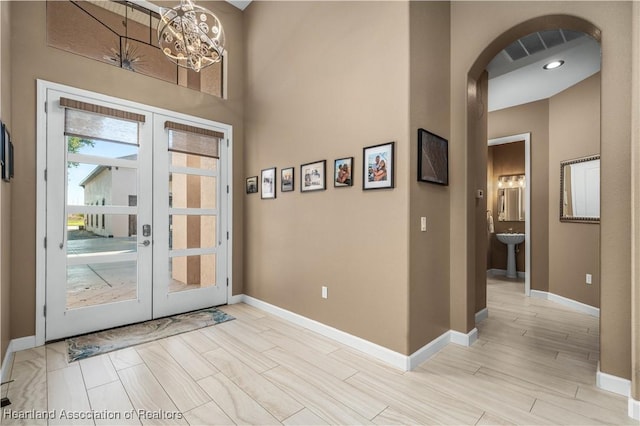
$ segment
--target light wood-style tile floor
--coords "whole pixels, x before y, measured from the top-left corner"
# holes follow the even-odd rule
[[[262,425],[373,424],[384,425],[407,424],[536,424],[634,424],[627,412],[627,399],[595,388],[595,377],[598,354],[598,320],[544,300],[525,298],[522,283],[493,279],[488,284],[489,318],[479,324],[480,339],[469,348],[451,344],[412,372],[402,372],[340,344],[244,304],[222,307],[238,320],[68,364],[63,342],[20,352],[15,355],[8,395],[14,416],[31,414],[29,419],[14,419],[3,410],[2,424],[163,424],[253,424]],[[55,411],[55,419],[33,419],[39,413]],[[95,419],[85,418],[92,411]]]

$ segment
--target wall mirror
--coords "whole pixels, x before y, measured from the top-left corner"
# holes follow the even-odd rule
[[[599,223],[600,219],[600,155],[596,155],[587,157],[571,160],[561,162],[560,202],[560,220],[565,221],[576,222]]]
[[[505,175],[498,178],[498,221],[525,221],[524,191],[525,183],[525,175]]]

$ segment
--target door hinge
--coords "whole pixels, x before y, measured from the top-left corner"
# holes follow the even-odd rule
[[[43,316],[45,316],[46,318],[47,308],[46,310],[46,305],[44,305],[43,308]]]
[[[227,148],[229,147],[229,143],[230,143],[228,138],[227,140],[226,138]]]
[[[229,232],[228,231],[226,232],[227,240],[229,240]]]
[[[226,190],[227,194],[229,194],[230,189],[229,185],[227,185]]]
[[[226,278],[226,286],[229,287],[229,278]]]
[[[44,180],[47,181],[48,174],[47,173],[47,169],[45,169],[44,172]]]
[[[47,101],[45,101],[44,104],[44,111],[45,113],[49,112],[46,110],[48,109],[47,106]]]
[[[47,246],[47,237],[44,237],[44,247],[46,250]]]

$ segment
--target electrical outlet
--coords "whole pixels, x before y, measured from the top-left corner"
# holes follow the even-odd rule
[[[421,231],[424,232],[427,230],[426,219],[426,217],[421,217]]]
[[[592,274],[586,274],[586,283],[587,285],[591,285],[592,283]]]
[[[322,286],[322,297],[323,299],[327,299],[328,297],[328,287],[324,286]]]

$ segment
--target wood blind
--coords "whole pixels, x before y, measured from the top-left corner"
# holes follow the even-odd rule
[[[165,121],[165,129],[170,130],[169,145],[169,151],[203,156],[213,158],[219,158],[219,140],[224,139],[224,133],[220,132],[174,122]]]
[[[118,109],[101,106],[75,100],[62,97],[60,99],[60,106],[67,108],[79,110],[102,115],[125,120],[143,123],[145,122],[145,115],[124,111]]]
[[[197,127],[174,122],[166,121],[165,124],[165,129],[168,129],[185,132],[194,134],[204,136],[221,139],[224,139],[224,133],[207,129]]]

